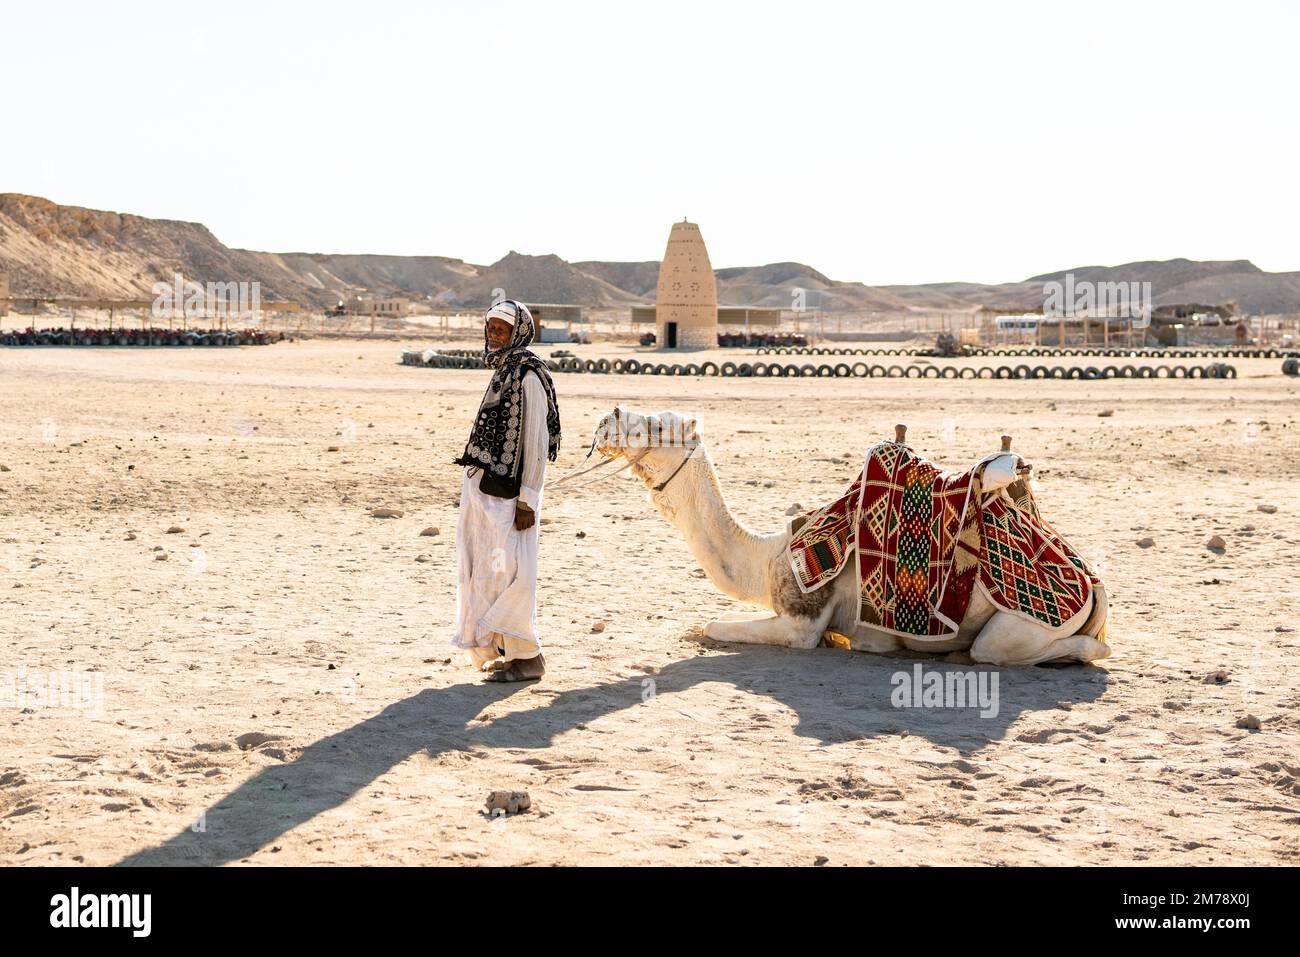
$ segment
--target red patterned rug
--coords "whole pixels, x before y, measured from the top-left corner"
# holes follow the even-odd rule
[[[977,580],[998,607],[1057,627],[1086,606],[1098,581],[1078,554],[1041,516],[1027,482],[1017,481],[996,495],[983,496],[981,482],[985,466],[997,456],[989,456],[966,473],[945,473],[903,444],[888,442],[871,448],[863,470],[842,497],[824,508],[807,514],[789,543],[790,565],[803,592],[813,592],[835,578],[856,551],[859,590],[859,621],[892,633],[913,637],[946,638],[957,632]]]

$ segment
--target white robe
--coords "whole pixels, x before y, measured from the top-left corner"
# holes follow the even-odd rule
[[[536,592],[538,573],[538,542],[541,504],[547,462],[548,434],[546,422],[547,402],[543,386],[535,373],[525,375],[522,381],[525,408],[522,432],[521,490],[517,500],[486,495],[479,489],[480,469],[465,468],[457,529],[458,572],[457,615],[453,645],[466,651],[477,666],[502,655],[507,659],[533,658],[541,651],[536,622]],[[514,528],[515,504],[520,500],[533,509],[536,518],[532,527],[521,533]]]

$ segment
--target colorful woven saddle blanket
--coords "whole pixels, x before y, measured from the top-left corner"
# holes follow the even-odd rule
[[[870,448],[863,470],[842,496],[828,506],[795,519],[787,557],[802,591],[813,592],[835,578],[854,554],[859,598],[859,621],[902,636],[943,639],[955,634],[977,586],[999,607],[1056,627],[1087,606],[1097,579],[1074,549],[1041,517],[1028,482],[1018,480],[985,495],[983,484],[984,471],[998,456],[989,456],[967,472],[948,473],[919,457],[907,445],[889,442]]]

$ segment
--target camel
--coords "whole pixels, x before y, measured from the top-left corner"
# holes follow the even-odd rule
[[[851,560],[832,582],[807,594],[801,590],[787,558],[791,529],[765,534],[753,532],[735,520],[724,499],[710,455],[698,435],[694,418],[670,411],[645,416],[616,409],[598,423],[592,445],[607,460],[621,459],[645,484],[659,513],[682,533],[691,552],[712,584],[728,596],[765,608],[764,612],[731,612],[705,626],[704,635],[719,642],[775,645],[799,649],[814,649],[828,632],[845,637],[853,650],[881,654],[902,652],[967,653],[973,662],[1001,666],[1028,666],[1046,662],[1092,662],[1109,656],[1105,632],[1109,605],[1104,588],[1096,586],[1091,603],[1057,628],[1002,610],[976,587],[956,636],[937,639],[905,637],[858,623],[857,583]]]

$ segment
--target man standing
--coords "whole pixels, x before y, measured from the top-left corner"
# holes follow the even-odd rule
[[[560,441],[560,423],[553,382],[544,361],[527,348],[535,336],[534,320],[527,306],[513,300],[501,300],[490,308],[485,319],[485,362],[493,372],[464,452],[455,463],[465,466],[458,524],[458,613],[453,645],[467,651],[491,681],[521,681],[539,679],[546,669],[536,629],[536,590],[538,571],[538,521],[547,462],[555,460]]]

